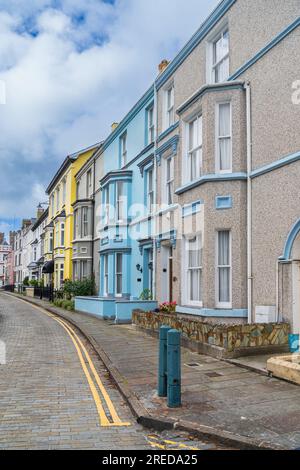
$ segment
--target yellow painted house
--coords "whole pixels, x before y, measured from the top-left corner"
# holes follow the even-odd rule
[[[44,239],[44,254],[45,262],[43,270],[45,285],[52,285],[57,289],[61,288],[64,280],[72,279],[72,252],[73,226],[73,204],[76,200],[76,184],[75,175],[92,155],[98,150],[100,144],[95,145],[68,156],[64,161],[48,186],[46,193],[49,197],[49,213]]]

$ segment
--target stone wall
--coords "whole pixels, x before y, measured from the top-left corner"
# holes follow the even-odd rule
[[[198,352],[212,355],[216,357],[236,357],[244,355],[268,352],[283,352],[288,350],[288,335],[290,331],[290,326],[288,323],[250,324],[223,325],[204,322],[197,318],[194,319],[181,317],[176,314],[172,314],[149,312],[144,312],[136,309],[133,313],[133,324],[145,331],[151,334],[157,334],[158,330],[161,325],[167,325],[182,332],[182,340],[183,346]]]

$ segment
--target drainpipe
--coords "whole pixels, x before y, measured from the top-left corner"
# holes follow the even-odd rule
[[[158,120],[158,115],[157,96],[156,83],[154,81],[154,113],[155,133],[154,131],[155,136],[154,141],[154,213],[156,214],[157,203],[157,163],[156,156],[157,144],[157,140],[158,132],[157,134]],[[157,287],[156,275],[157,249],[155,236],[156,234],[156,215],[155,215],[153,219],[152,228],[152,238],[154,239],[153,252],[153,273],[152,271],[153,279],[153,299],[156,299]]]
[[[252,124],[251,101],[251,91],[250,82],[245,83],[246,97],[246,115],[247,137],[247,293],[248,301],[247,299],[248,315],[248,323],[251,324],[253,320],[252,317],[252,283],[253,279],[252,272],[252,183],[251,179],[252,163]]]
[[[278,259],[276,262],[276,320],[278,324],[280,322],[279,315],[279,265],[280,261]]]
[[[93,190],[92,209],[92,228],[91,226],[92,233],[92,254],[91,269],[92,277],[94,280],[94,284],[95,282],[94,269],[94,240],[95,220],[95,181],[96,183],[95,176],[95,166],[96,168],[95,161],[95,156],[93,159]]]

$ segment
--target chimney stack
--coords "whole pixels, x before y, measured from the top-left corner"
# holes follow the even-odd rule
[[[32,223],[31,219],[23,219],[22,222],[22,229],[29,227]]]
[[[43,213],[44,211],[44,209],[43,209],[41,204],[40,203],[37,207],[37,219],[39,219]]]
[[[14,239],[16,232],[14,231],[10,231],[9,234],[9,245],[13,247],[14,247]]]
[[[2,232],[0,232],[0,245],[2,245],[4,241],[5,234]]]
[[[162,60],[160,64],[158,66],[159,74],[161,74],[168,66],[170,62],[168,60],[164,59],[165,60]]]
[[[113,124],[112,122],[111,128],[111,132],[112,132],[118,127],[119,123],[115,122]]]

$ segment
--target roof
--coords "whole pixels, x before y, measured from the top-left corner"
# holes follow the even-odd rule
[[[77,152],[67,156],[52,179],[46,190],[46,194],[49,195],[51,191],[56,184],[57,182],[66,170],[72,163],[73,162],[77,160],[78,156],[84,153],[94,149],[97,151],[100,145],[99,143],[98,143],[91,146],[81,150]]]

